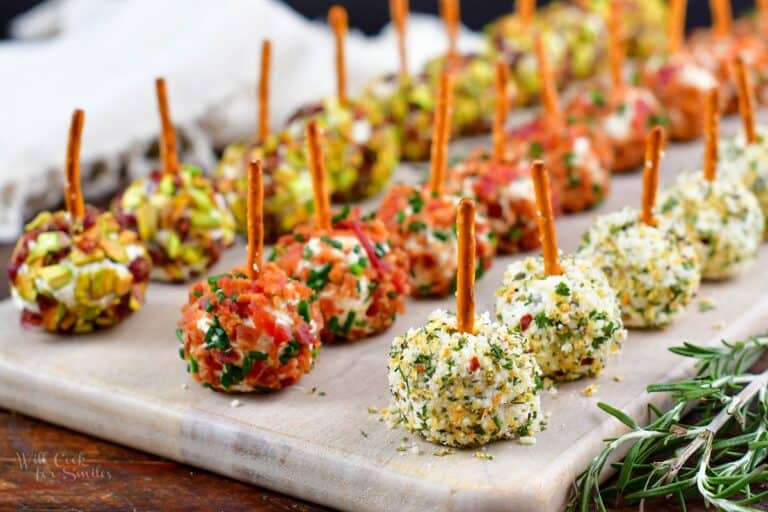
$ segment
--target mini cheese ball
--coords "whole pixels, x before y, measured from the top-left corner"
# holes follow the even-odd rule
[[[558,381],[567,381],[600,374],[611,354],[618,351],[626,336],[620,309],[613,290],[603,272],[589,260],[576,256],[558,254],[548,176],[541,161],[536,161],[532,166],[537,202],[543,255],[516,261],[507,266],[501,285],[496,291],[496,315],[498,321],[526,337],[529,341],[544,375]]]
[[[386,227],[380,221],[361,219],[358,212],[345,209],[338,213],[331,229],[318,229],[308,226],[298,227],[293,235],[286,235],[278,240],[272,258],[290,277],[303,283],[315,293],[324,322],[323,341],[356,341],[387,329],[404,310],[405,298],[409,292],[406,254],[390,243]]]
[[[323,320],[317,303],[313,301],[313,291],[302,283],[290,278],[276,265],[268,263],[260,268],[256,279],[249,279],[242,268],[231,273],[213,276],[197,283],[190,290],[187,303],[182,307],[182,317],[178,324],[177,336],[182,344],[180,355],[187,363],[187,370],[195,380],[215,390],[229,392],[245,392],[278,390],[295,383],[312,368],[320,346],[319,334],[323,326]]]
[[[457,447],[479,446],[497,440],[534,436],[541,429],[543,417],[538,393],[542,386],[539,368],[528,341],[510,328],[493,322],[487,313],[475,316],[475,332],[470,334],[458,331],[456,315],[438,309],[429,315],[425,326],[412,328],[394,339],[389,355],[388,378],[392,401],[390,412],[396,420],[410,430],[424,436],[430,442]]]
[[[66,211],[40,213],[25,228],[24,233],[16,244],[7,269],[12,300],[21,312],[22,325],[41,326],[50,332],[65,333],[83,333],[116,325],[143,305],[151,264],[148,255],[134,232],[121,229],[113,216],[84,205],[80,190],[79,167],[79,151],[84,119],[84,111],[76,110],[73,115],[69,135],[66,172],[67,184],[65,193]]]
[[[765,228],[765,218],[756,197],[739,181],[723,176],[713,181],[706,179],[703,172],[685,172],[680,174],[674,184],[662,192],[659,202],[660,214],[673,222],[681,224],[695,243],[702,266],[703,279],[720,280],[736,276],[750,266],[756,259]]]
[[[697,292],[701,277],[701,272],[696,249],[683,232],[663,223],[657,227],[641,222],[639,211],[624,207],[621,211],[598,217],[592,227],[584,235],[578,256],[592,262],[595,267],[603,271],[617,296],[625,326],[637,328],[655,328],[667,326],[689,305]]]

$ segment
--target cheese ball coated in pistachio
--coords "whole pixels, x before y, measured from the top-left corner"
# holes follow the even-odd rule
[[[739,181],[722,176],[710,183],[701,172],[685,172],[680,174],[675,182],[661,193],[658,204],[661,215],[666,217],[672,222],[681,224],[696,246],[702,268],[702,278],[708,280],[720,280],[736,276],[755,262],[765,227],[765,218],[756,197]]]
[[[68,212],[43,212],[27,225],[12,254],[8,274],[13,302],[22,311],[22,325],[40,325],[48,331],[64,333],[83,333],[115,325],[142,306],[150,273],[151,262],[147,253],[134,232],[121,229],[111,213],[101,213],[88,206],[81,225],[74,225]]]
[[[264,238],[267,243],[273,243],[279,236],[289,233],[297,226],[308,221],[311,217],[313,196],[311,178],[306,160],[305,146],[285,132],[270,136],[263,144],[254,145],[244,142],[233,143],[225,149],[221,160],[215,172],[215,184],[217,189],[224,197],[235,219],[238,231],[246,233],[247,193],[246,166],[249,161],[261,161],[263,166],[264,186],[264,202],[263,206]]]
[[[409,430],[420,433],[430,442],[457,447],[479,446],[496,440],[530,437],[542,429],[542,416],[538,392],[541,388],[540,370],[526,340],[512,329],[492,322],[487,313],[475,316],[475,333],[459,333],[455,315],[439,309],[429,315],[426,325],[409,329],[405,334],[394,339],[389,355],[388,376],[392,402],[389,411]]]
[[[321,102],[304,106],[290,118],[285,129],[302,147],[305,143],[305,134],[306,124],[313,119],[317,121],[323,133],[325,161],[332,196],[335,201],[343,202],[360,200],[372,196],[384,188],[399,162],[400,154],[399,139],[394,125],[385,121],[379,121],[369,110],[369,106],[362,102],[349,99],[347,105],[341,105],[336,97],[328,97]]]
[[[153,262],[152,279],[160,281],[181,282],[200,275],[218,261],[222,250],[234,244],[235,230],[235,221],[222,196],[215,191],[211,183],[197,167],[184,165],[174,174],[155,171],[150,176],[136,180],[117,197],[112,205],[117,220],[126,228],[135,230],[146,247]]]
[[[312,369],[320,346],[319,334],[323,324],[318,304],[313,301],[313,291],[298,281],[290,279],[284,272],[272,263],[265,263],[254,280],[248,279],[242,269],[211,277],[192,285],[176,333],[182,345],[179,351],[180,356],[187,364],[187,371],[200,383],[215,390],[229,392],[271,391],[281,389],[297,382]]]
[[[325,325],[320,335],[324,341],[356,341],[387,329],[404,309],[405,297],[409,292],[406,255],[398,248],[391,245],[386,227],[379,221],[361,219],[358,212],[345,209],[335,217],[333,229],[326,231],[307,226],[298,227],[293,235],[286,235],[279,239],[271,259],[291,277],[305,284],[316,294]]]
[[[696,248],[681,230],[676,230],[662,219],[657,228],[641,222],[639,211],[627,208],[620,211],[598,217],[592,227],[584,234],[579,256],[591,261],[595,267],[603,271],[616,294],[621,310],[624,325],[628,327],[645,328],[665,327],[690,304],[702,279]]]
[[[725,177],[741,181],[757,198],[765,217],[768,217],[768,127],[757,127],[757,142],[748,144],[743,132],[727,140],[721,145],[722,157],[719,164],[719,170]],[[766,228],[763,239],[768,239],[768,222]]]
[[[442,297],[454,292],[456,283],[458,240],[455,228],[458,205],[461,197],[457,195],[443,195],[435,196],[425,188],[399,184],[392,187],[382,202],[376,217],[385,225],[391,235],[392,243],[402,249],[409,260],[411,291],[413,295],[424,297]],[[486,219],[478,214],[475,219],[476,257],[475,275],[478,279],[489,269],[496,253],[495,237]]]
[[[496,290],[496,312],[498,321],[522,334],[530,341],[544,375],[558,381],[571,381],[587,376],[591,377],[601,374],[610,355],[618,351],[627,336],[618,302],[606,276],[587,259],[569,255],[560,257],[560,264],[564,271],[562,275],[545,275],[542,257],[531,257],[510,264],[505,272],[501,286]]]

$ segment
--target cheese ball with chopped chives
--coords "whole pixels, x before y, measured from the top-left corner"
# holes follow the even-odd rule
[[[390,243],[387,229],[380,221],[361,219],[358,212],[345,209],[334,217],[334,226],[330,231],[318,230],[308,226],[298,227],[294,233],[280,238],[271,257],[291,277],[307,285],[316,295],[325,324],[321,334],[323,341],[356,341],[387,329],[404,310],[405,298],[409,292],[407,255]]]
[[[506,254],[536,249],[540,246],[533,180],[530,175],[530,166],[520,163],[494,162],[487,150],[477,150],[466,159],[450,169],[448,180],[456,183],[456,188],[462,191],[462,194],[475,199],[479,211],[488,221],[497,241],[498,252]],[[556,195],[553,199],[555,212],[559,210],[558,199]]]
[[[313,196],[311,178],[306,161],[305,146],[285,132],[270,136],[263,144],[253,145],[246,142],[233,143],[225,149],[221,160],[215,172],[215,186],[225,199],[235,219],[238,231],[245,233],[247,222],[247,187],[246,170],[247,162],[259,160],[263,163],[264,189],[263,218],[265,242],[272,243],[280,236],[289,232],[297,226],[308,221],[311,217]]]
[[[400,154],[399,140],[395,126],[389,122],[375,120],[366,104],[357,100],[349,100],[346,106],[340,104],[336,97],[328,97],[319,102],[304,106],[291,116],[285,128],[288,133],[302,145],[306,143],[305,137],[306,125],[311,120],[316,120],[323,133],[325,161],[332,198],[339,202],[355,201],[372,196],[384,188],[399,162]]]
[[[603,272],[589,260],[575,256],[567,255],[560,258],[563,275],[545,275],[543,258],[533,257],[511,263],[505,272],[501,286],[496,291],[496,312],[498,321],[520,333],[530,341],[543,374],[557,381],[572,381],[586,376],[593,377],[601,373],[611,355],[619,350],[627,334],[622,322],[622,316],[615,294]]]
[[[592,227],[584,235],[578,255],[591,261],[595,267],[602,270],[616,294],[620,305],[624,326],[639,328],[655,328],[667,326],[686,308],[696,294],[701,278],[701,271],[695,246],[688,240],[685,234],[668,226],[664,218],[657,228],[641,222],[639,211],[624,207],[621,211],[598,217]]]
[[[311,370],[320,347],[320,333],[323,323],[318,304],[313,301],[313,291],[298,281],[291,279],[273,263],[265,263],[254,280],[248,279],[241,269],[225,274],[213,276],[194,284],[191,288],[176,333],[182,345],[179,352],[193,378],[207,387],[224,392],[242,392],[278,390],[295,383]]]
[[[409,329],[405,334],[394,339],[389,355],[388,378],[392,401],[389,411],[409,430],[420,433],[430,442],[457,447],[479,446],[496,440],[535,436],[542,426],[539,392],[542,386],[539,367],[526,339],[508,327],[492,322],[488,313],[475,316],[475,334],[458,332],[455,315],[438,309],[428,316],[426,325]]]
[[[755,262],[765,227],[765,218],[756,197],[739,181],[722,176],[713,182],[706,180],[702,172],[682,172],[671,186],[662,191],[658,204],[661,215],[673,222],[682,225],[696,246],[702,268],[702,278],[708,280],[720,280],[736,276]]]
[[[142,306],[149,277],[151,264],[149,256],[135,233],[121,228],[111,213],[102,213],[88,206],[81,224],[74,224],[68,212],[42,212],[25,227],[25,231],[15,246],[7,269],[13,303],[21,310],[21,321],[24,326],[41,326],[48,331],[63,333],[85,333],[117,324]]]
[[[223,250],[234,243],[235,233],[235,221],[222,196],[216,192],[210,180],[197,167],[185,165],[173,174],[154,171],[150,176],[136,180],[113,201],[113,212],[123,227],[136,231],[149,252],[153,264],[151,276],[153,280],[172,282],[182,282],[200,275],[218,261]]]
[[[722,159],[720,159],[718,172],[728,178],[740,181],[754,194],[760,204],[764,216],[768,218],[768,127],[757,127],[757,142],[748,144],[743,132],[727,140],[721,146]],[[768,221],[764,235],[764,239],[768,239]]]
[[[456,217],[461,196],[445,194],[436,197],[426,188],[399,184],[392,187],[383,200],[376,215],[389,231],[393,243],[404,251],[409,261],[411,290],[412,295],[423,297],[442,297],[454,292],[456,284],[458,242],[456,230]],[[489,269],[496,253],[495,237],[487,220],[479,214],[475,217],[476,261],[475,275],[478,279]]]

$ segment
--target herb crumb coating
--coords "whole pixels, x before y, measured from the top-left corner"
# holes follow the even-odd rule
[[[702,268],[702,277],[706,280],[720,280],[736,276],[755,262],[765,227],[765,218],[756,197],[739,181],[722,176],[712,182],[708,181],[701,172],[682,172],[672,186],[661,193],[658,204],[661,215],[684,226],[697,248]]]
[[[182,345],[179,352],[193,378],[207,387],[224,392],[242,392],[278,390],[294,383],[311,370],[320,347],[319,333],[324,325],[318,304],[312,300],[313,292],[301,283],[291,279],[273,263],[266,263],[253,281],[239,271],[210,277],[193,285],[190,290],[188,301],[182,308],[182,317],[178,325],[177,336]]]
[[[598,217],[593,226],[584,235],[578,255],[593,262],[595,267],[602,270],[616,293],[621,309],[624,326],[639,328],[657,328],[666,326],[689,305],[697,291],[701,278],[701,272],[696,248],[682,231],[678,232],[663,219],[658,228],[641,222],[639,211],[627,208],[620,211]]]
[[[562,275],[546,276],[542,257],[532,257],[511,263],[505,272],[501,286],[496,291],[496,319],[528,338],[544,375],[558,381],[571,381],[586,376],[597,376],[602,372],[610,355],[618,351],[627,334],[622,322],[621,310],[606,276],[588,260],[580,257],[561,255],[560,263],[564,271]]]
[[[482,445],[496,440],[532,437],[543,428],[539,394],[542,384],[539,367],[527,341],[511,329],[492,322],[488,314],[476,315],[475,334],[460,333],[457,329],[455,315],[438,309],[429,315],[426,325],[408,330],[405,334],[394,339],[389,356],[388,377],[392,400],[390,411],[405,427],[424,436],[428,441],[450,446],[465,447]]]
[[[142,306],[150,273],[151,263],[147,253],[134,232],[121,229],[113,215],[87,206],[82,224],[74,225],[68,212],[42,212],[25,227],[25,231],[15,246],[7,269],[13,302],[22,312],[21,320],[23,325],[39,325],[50,332],[69,333],[84,333],[117,324]]]
[[[204,176],[199,168],[183,164],[176,174],[154,171],[150,176],[136,180],[117,197],[113,204],[113,210],[117,219],[125,228],[135,230],[146,247],[153,261],[152,280],[171,282],[183,282],[200,275],[218,261],[223,250],[234,243],[235,233],[235,221],[222,196],[215,191],[210,180]]]
[[[390,243],[389,234],[381,221],[361,219],[358,212],[346,208],[334,217],[334,227],[329,231],[322,231],[309,226],[298,227],[293,235],[287,235],[280,238],[270,258],[290,276],[308,286],[316,295],[325,324],[321,334],[323,341],[354,341],[373,335],[386,329],[395,321],[396,316],[404,311],[405,299],[409,292],[406,255]]]

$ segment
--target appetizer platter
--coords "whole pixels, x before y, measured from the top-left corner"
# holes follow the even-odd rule
[[[733,29],[727,3],[715,0],[713,39],[683,41],[684,0],[672,1],[665,47],[631,13],[653,14],[628,1],[580,2],[536,12],[535,2],[519,1],[516,14],[488,29],[495,54],[460,54],[456,45],[460,14],[458,0],[441,1],[448,50],[413,75],[406,64],[408,1],[391,0],[390,11],[398,34],[399,74],[375,79],[358,98],[348,94],[345,73],[346,10],[334,5],[327,16],[335,39],[336,94],[298,109],[277,134],[269,130],[271,42],[262,41],[256,135],[226,147],[214,174],[179,163],[165,80],[155,82],[161,125],[160,168],[119,193],[106,213],[83,204],[78,164],[85,112],[74,110],[67,149],[65,211],[41,213],[26,226],[8,265],[12,299],[0,304],[6,334],[0,342],[0,404],[71,428],[323,504],[350,510],[492,510],[551,511],[563,509],[578,473],[599,451],[605,438],[624,433],[624,425],[598,412],[597,399],[622,409],[639,424],[647,421],[649,402],[662,410],[671,398],[645,392],[649,384],[692,375],[695,367],[666,350],[687,340],[706,347],[768,330],[768,250],[766,244],[768,149],[755,102],[761,98],[760,58],[766,44],[748,28]],[[724,49],[716,67],[707,68],[698,53],[702,44]],[[649,56],[629,81],[626,56]],[[541,109],[509,116],[512,108],[541,98]],[[593,20],[588,31],[572,24],[578,17]],[[521,51],[530,64],[519,68]]]

